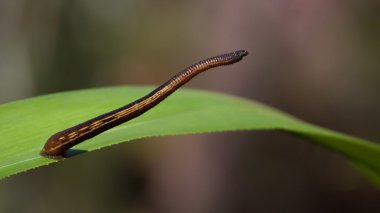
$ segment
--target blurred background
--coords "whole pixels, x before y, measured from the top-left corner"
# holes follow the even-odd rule
[[[221,92],[259,101],[319,125],[375,141],[380,141],[380,59],[380,2],[375,0],[308,0],[274,0],[270,1],[242,0],[179,1],[169,0],[112,0],[108,1],[88,0],[47,0],[35,1],[17,0],[7,1],[0,1],[0,103],[62,91],[121,85],[159,85],[186,66],[210,56],[239,49],[247,49],[251,54],[238,64],[206,73],[190,82],[186,87]],[[174,213],[233,212],[380,212],[380,193],[339,155],[283,132],[240,132],[153,138],[130,142],[75,157],[64,162],[26,172],[0,182],[0,212],[156,212]]]

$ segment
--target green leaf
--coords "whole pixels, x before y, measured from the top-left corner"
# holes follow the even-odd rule
[[[380,185],[380,146],[371,142],[332,131],[310,124],[272,108],[253,101],[221,94],[184,89],[180,89],[158,106],[139,117],[122,125],[116,127],[74,147],[77,150],[90,151],[122,142],[145,137],[198,133],[243,130],[283,130],[306,138],[311,142],[319,144],[344,156],[376,184]],[[0,179],[27,170],[52,163],[57,161],[41,157],[39,153],[47,138],[55,133],[78,123],[126,104],[150,92],[154,88],[148,87],[116,87],[112,88],[93,89],[61,93],[43,96],[0,105],[0,133],[1,137],[0,146]]]

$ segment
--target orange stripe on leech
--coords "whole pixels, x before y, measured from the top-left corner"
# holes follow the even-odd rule
[[[86,130],[90,127],[88,126],[86,126],[81,128],[77,131],[81,132]]]

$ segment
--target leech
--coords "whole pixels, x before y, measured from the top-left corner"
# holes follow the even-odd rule
[[[228,53],[203,60],[191,66],[180,72],[163,84],[145,96],[131,103],[107,113],[103,114],[84,122],[52,135],[47,141],[42,150],[41,155],[48,158],[57,159],[64,158],[67,150],[76,145],[101,133],[107,130],[123,123],[139,116],[155,106],[195,76],[202,72],[214,67],[233,64],[241,60],[244,56],[248,55],[248,52],[244,50],[239,50],[234,52]]]

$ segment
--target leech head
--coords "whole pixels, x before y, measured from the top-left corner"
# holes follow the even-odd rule
[[[244,50],[239,50],[237,51],[236,51],[222,55],[222,57],[226,64],[233,64],[240,61],[243,57],[248,55],[248,51]]]
[[[243,57],[248,55],[248,51],[244,50],[237,50],[239,51],[235,51],[234,54],[238,57],[244,58]]]

